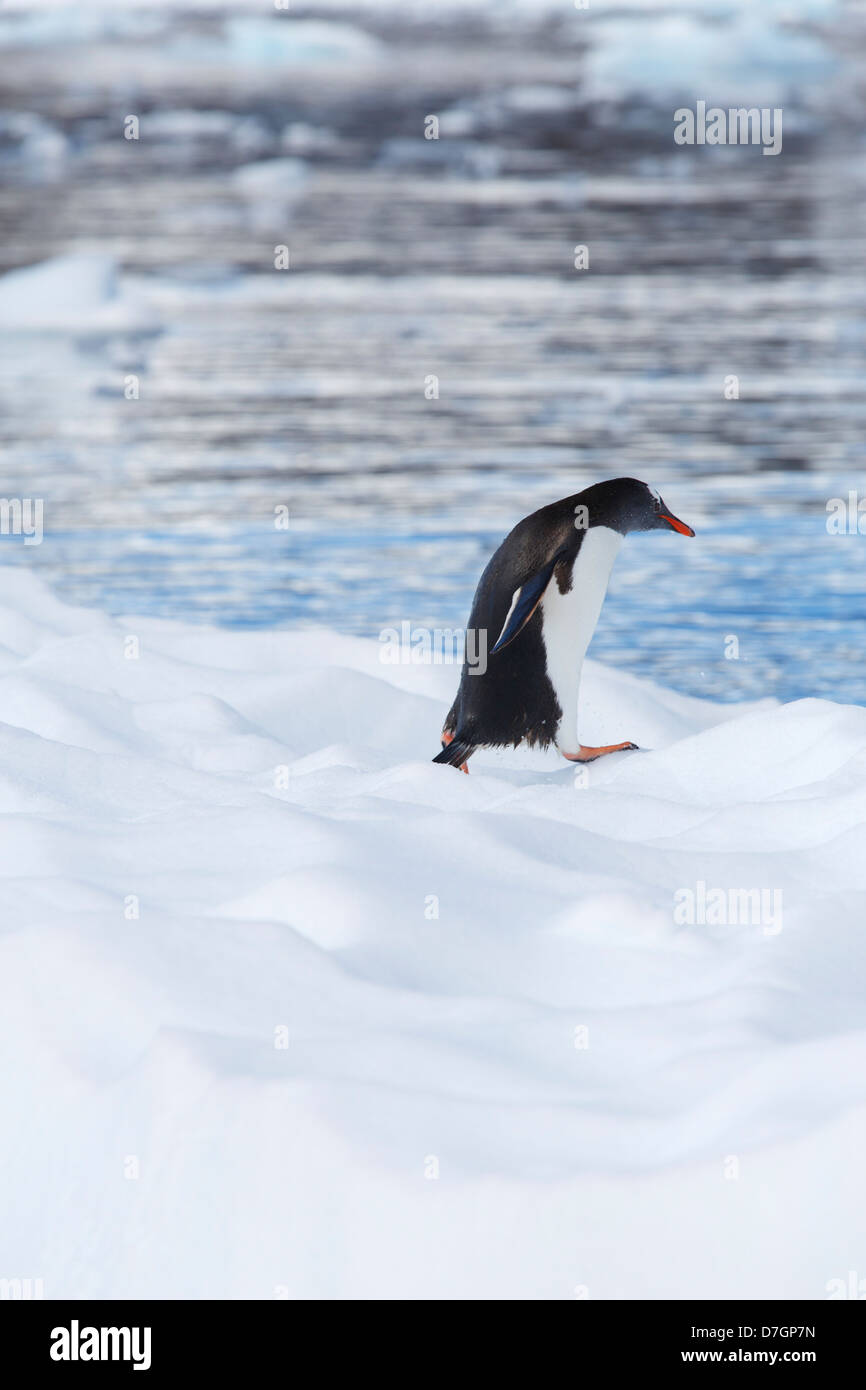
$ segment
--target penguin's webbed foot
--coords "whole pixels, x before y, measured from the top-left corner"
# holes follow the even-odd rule
[[[567,760],[580,763],[587,763],[593,761],[602,756],[618,751],[638,750],[638,745],[630,741],[625,741],[617,744],[597,747],[585,746],[581,744],[579,754],[564,754]]]

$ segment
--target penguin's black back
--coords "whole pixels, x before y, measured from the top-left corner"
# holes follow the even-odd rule
[[[547,673],[540,607],[534,613],[514,640],[493,655],[492,650],[502,630],[516,590],[561,551],[552,579],[564,593],[570,588],[574,561],[584,533],[576,529],[574,508],[584,493],[541,508],[517,524],[490,559],[477,585],[468,625],[467,652],[486,654],[486,670],[482,671],[464,662],[458,692],[443,729],[455,739],[434,761],[460,763],[478,746],[515,746],[522,742],[537,746],[548,747],[556,732],[562,712]]]

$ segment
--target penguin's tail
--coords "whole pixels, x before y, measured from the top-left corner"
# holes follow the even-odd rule
[[[466,772],[465,764],[474,751],[475,746],[469,742],[453,735],[449,742],[444,742],[441,752],[431,760],[435,763],[462,768]]]

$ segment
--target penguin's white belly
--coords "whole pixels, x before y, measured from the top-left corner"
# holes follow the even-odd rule
[[[582,664],[601,611],[612,567],[623,538],[619,532],[596,525],[587,530],[574,563],[571,588],[566,594],[561,593],[554,577],[548,586],[541,603],[543,640],[545,645],[547,672],[562,712],[555,742],[563,754],[576,754],[580,747],[577,730],[579,689]]]

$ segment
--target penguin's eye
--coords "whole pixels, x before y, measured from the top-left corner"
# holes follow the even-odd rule
[[[652,503],[653,511],[657,513],[661,510],[661,501],[657,496],[653,496]]]

